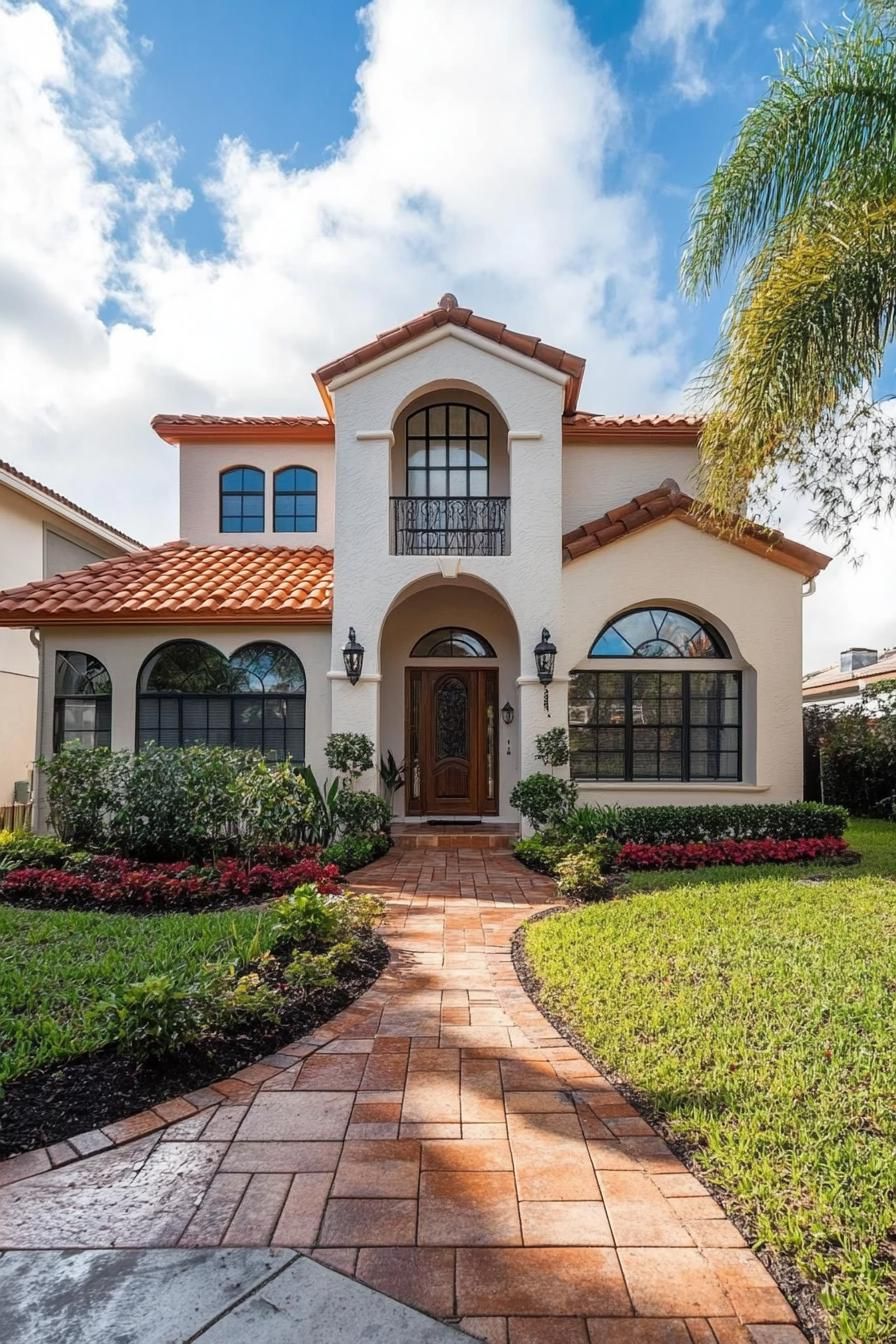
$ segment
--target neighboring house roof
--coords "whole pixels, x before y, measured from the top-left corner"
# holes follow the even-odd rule
[[[128,555],[100,561],[81,569],[0,593],[0,625],[44,625],[69,623],[176,622],[330,621],[332,606],[332,552],[319,547],[302,550],[286,547],[193,546],[182,540]]]
[[[70,513],[78,516],[71,520],[95,533],[110,534],[107,539],[117,539],[133,549],[140,549],[143,544],[109,524],[56,491],[22,472],[5,461],[0,461],[0,482],[17,493],[43,503],[54,512],[65,518]]]
[[[861,667],[850,673],[844,673],[839,664],[804,677],[802,685],[803,697],[809,697],[815,694],[843,691],[858,693],[864,683],[896,678],[896,649],[888,651],[875,662]]]
[[[807,578],[815,577],[830,562],[830,557],[788,539],[781,532],[765,528],[747,520],[732,520],[730,530],[694,513],[696,500],[682,492],[674,480],[668,479],[657,488],[645,493],[564,535],[562,542],[565,562],[618,541],[648,525],[670,518],[675,518],[706,531],[762,557],[802,573]]]
[[[503,323],[477,315],[471,309],[460,307],[454,295],[444,294],[437,306],[402,324],[380,334],[372,341],[320,367],[313,375],[326,407],[333,413],[327,385],[335,378],[352,371],[438,328],[451,325],[461,328],[543,363],[567,375],[565,409],[568,414],[575,411],[586,361],[580,357],[545,343],[539,338],[512,330]]]
[[[185,441],[234,441],[251,442],[312,440],[332,442],[335,438],[335,423],[326,417],[304,416],[254,416],[238,417],[218,415],[158,414],[151,422],[153,430],[165,441],[174,444]],[[616,442],[627,439],[655,443],[697,443],[704,423],[701,417],[681,414],[657,415],[606,415],[580,411],[562,417],[562,434],[564,441],[593,442],[597,441]]]
[[[313,416],[249,416],[239,417],[215,415],[159,414],[154,417],[150,425],[164,441],[174,444],[187,440],[260,442],[280,440],[315,440],[332,441],[335,436],[335,426],[330,418]]]

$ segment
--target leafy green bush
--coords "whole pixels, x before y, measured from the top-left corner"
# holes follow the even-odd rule
[[[576,782],[541,773],[535,773],[519,781],[510,794],[510,805],[515,808],[537,829],[562,823],[575,806],[577,798]]]
[[[260,1024],[274,1025],[281,1020],[284,1005],[282,996],[273,985],[265,981],[257,971],[249,971],[236,976],[229,975],[216,988],[213,995],[208,997],[209,1010],[206,1017],[210,1025],[225,1030],[239,1029]]]
[[[0,830],[0,873],[8,872],[20,867],[37,868],[60,868],[70,856],[69,845],[55,836],[37,835],[28,831],[20,830],[16,831]]]
[[[549,730],[535,737],[535,758],[552,768],[562,766],[568,763],[570,757],[567,730],[561,726]]]
[[[110,850],[126,857],[150,861],[206,860],[229,854],[249,856],[264,844],[302,841],[313,810],[313,799],[305,782],[290,762],[271,764],[258,752],[220,747],[161,748],[151,744],[135,754],[69,746],[43,763],[52,824],[63,841],[92,850]]]
[[[729,838],[738,839],[803,839],[843,835],[849,816],[844,808],[808,802],[781,804],[748,804],[688,806],[622,807],[615,818],[607,818],[607,830],[616,840],[648,844],[697,842]]]
[[[600,872],[605,873],[612,869],[620,849],[619,843],[606,835],[600,835],[585,843],[578,840],[564,840],[554,831],[540,833],[517,842],[513,847],[513,854],[530,869],[550,875],[555,875],[559,872],[560,866],[567,858],[580,856],[597,865]]]
[[[347,777],[352,784],[361,774],[373,767],[373,742],[365,734],[351,733],[331,733],[323,750],[329,767]]]
[[[864,697],[861,704],[826,713],[822,723],[816,723],[824,795],[828,802],[842,804],[854,815],[896,819],[896,682],[881,682]]]
[[[341,914],[336,902],[329,901],[319,893],[315,885],[309,883],[297,887],[294,892],[281,898],[273,907],[276,918],[272,933],[272,945],[277,946],[283,944],[328,946],[337,940],[341,931]]]
[[[587,844],[603,836],[616,835],[623,809],[613,805],[601,806],[583,805],[575,807],[563,821],[553,828],[552,838],[559,842]]]
[[[306,994],[314,990],[336,987],[337,979],[332,958],[329,953],[315,953],[305,950],[296,953],[286,968],[285,979],[292,989],[301,994]]]
[[[341,873],[345,874],[367,865],[387,853],[390,847],[390,840],[386,834],[368,835],[370,836],[347,835],[340,840],[334,842],[321,852],[320,860],[324,864],[335,864]]]
[[[379,834],[385,831],[391,820],[391,809],[385,800],[373,792],[363,791],[354,792],[347,788],[342,788],[336,796],[332,810],[337,832],[341,835],[369,836]]]
[[[557,886],[560,893],[567,898],[586,901],[598,899],[609,894],[610,888],[603,876],[603,866],[600,858],[596,855],[585,851],[568,855],[560,860],[556,867]]]
[[[386,905],[381,899],[369,893],[344,891],[336,903],[340,913],[342,936],[366,934],[382,921],[386,912]]]
[[[143,981],[132,984],[101,1007],[111,1012],[114,1022],[114,1034],[120,1049],[142,1059],[163,1057],[197,1040],[205,1024],[196,992],[184,987],[170,974],[147,976]]]

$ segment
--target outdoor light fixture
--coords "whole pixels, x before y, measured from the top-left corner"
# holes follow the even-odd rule
[[[557,650],[551,639],[549,630],[544,626],[541,640],[534,649],[536,668],[539,680],[544,687],[544,705],[546,713],[550,718],[548,692],[548,687],[553,679],[555,661]]]
[[[514,715],[514,709],[508,700],[503,706],[501,711],[503,722],[508,726],[513,723]]]
[[[342,653],[347,677],[352,685],[356,684],[360,677],[363,665],[365,648],[357,641],[355,627],[350,627],[348,633],[348,641],[343,647]]]

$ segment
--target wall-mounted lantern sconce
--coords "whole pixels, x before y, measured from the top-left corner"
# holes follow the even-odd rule
[[[343,647],[342,651],[346,674],[351,684],[356,684],[360,677],[363,665],[365,648],[357,641],[355,627],[350,627],[348,633],[348,641]]]
[[[514,719],[514,709],[508,700],[503,706],[501,712],[503,721],[507,726],[511,725]]]
[[[548,687],[553,679],[555,662],[557,650],[551,639],[549,630],[545,627],[542,631],[541,641],[535,646],[534,653],[537,673],[539,680],[544,687],[544,705],[546,713],[550,718],[548,692]]]

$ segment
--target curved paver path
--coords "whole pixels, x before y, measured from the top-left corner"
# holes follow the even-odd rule
[[[396,852],[353,877],[354,885],[379,892],[390,902],[384,932],[394,955],[376,985],[323,1029],[226,1081],[74,1141],[76,1149],[107,1148],[77,1161],[67,1144],[0,1165],[0,1248],[53,1247],[271,1245],[296,1247],[386,1293],[497,1344],[796,1344],[804,1338],[776,1285],[713,1200],[623,1097],[549,1025],[522,990],[510,960],[510,938],[522,919],[555,901],[553,886],[499,851],[422,849]]]

